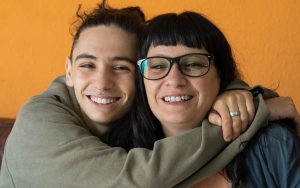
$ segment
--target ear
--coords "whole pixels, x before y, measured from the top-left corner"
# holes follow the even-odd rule
[[[65,69],[66,71],[66,83],[69,87],[73,87],[72,72],[72,63],[69,57],[66,59]]]

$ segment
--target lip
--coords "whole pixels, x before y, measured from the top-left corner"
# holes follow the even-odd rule
[[[115,105],[120,101],[121,97],[107,96],[100,96],[90,95],[86,95],[86,96],[90,102],[94,105],[104,107],[111,107]]]
[[[193,95],[189,94],[181,94],[183,93],[179,94],[178,93],[174,94],[167,94],[161,97],[160,98],[163,103],[168,105],[177,106],[184,106],[190,103],[191,101],[194,97]],[[180,97],[180,100],[182,101],[175,101],[169,102],[171,101],[167,101],[163,100],[167,97]],[[182,100],[182,98],[188,99],[186,100]],[[175,98],[171,99],[174,100],[174,99]]]

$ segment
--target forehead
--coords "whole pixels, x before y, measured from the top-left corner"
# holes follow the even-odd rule
[[[81,53],[86,53],[95,55],[100,56],[126,56],[131,58],[135,58],[137,45],[137,39],[136,35],[128,32],[115,25],[106,26],[102,25],[88,28],[82,31],[74,48],[73,54],[75,55],[72,58]]]
[[[202,48],[201,49],[197,48],[194,48],[188,47],[184,45],[179,45],[171,46],[161,45],[155,46],[151,45],[148,51],[147,56],[148,57],[160,55],[165,56],[171,57],[175,57],[190,53],[207,53],[206,49]]]

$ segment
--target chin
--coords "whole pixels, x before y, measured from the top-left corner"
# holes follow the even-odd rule
[[[183,124],[187,124],[188,120],[184,119],[186,120],[181,120],[183,119],[180,120],[172,119],[170,120],[164,120],[165,123],[170,124],[176,125],[177,124],[178,125]]]
[[[114,119],[108,116],[89,116],[89,119],[95,123],[102,124],[103,124],[103,125],[112,123],[114,120]]]
[[[99,118],[95,119],[97,121],[94,121],[103,125],[105,125],[113,123],[115,120],[110,118]]]
[[[164,119],[164,121],[169,123],[176,124],[180,124],[185,123],[191,121],[192,118],[190,117],[184,116],[186,117],[173,116],[169,116],[168,119]]]

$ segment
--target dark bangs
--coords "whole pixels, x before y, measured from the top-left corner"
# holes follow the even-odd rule
[[[192,12],[185,12],[178,15],[175,13],[171,13],[165,14],[155,17],[155,19],[149,20],[147,28],[143,35],[142,45],[141,54],[141,58],[146,57],[148,51],[151,45],[155,46],[162,45],[172,46],[180,44],[193,48],[202,48],[204,47],[207,51],[207,40],[209,40],[210,27],[212,26],[209,21],[203,18],[199,21],[199,15]]]
[[[214,56],[214,63],[221,79],[221,91],[233,80],[238,77],[237,75],[235,62],[232,56],[231,48],[222,32],[209,20],[200,14],[193,12],[184,12],[180,14],[171,13],[160,15],[148,21],[147,26],[140,41],[138,56],[139,59],[145,58],[151,45],[156,46],[160,45],[173,46],[180,44],[188,47],[202,49],[200,48],[205,48],[208,52]]]
[[[198,39],[197,35],[193,34],[196,30],[197,25],[187,24],[185,22],[186,19],[184,17],[180,17],[173,13],[165,14],[157,17],[152,21],[150,19],[149,24],[146,30],[142,41],[141,58],[146,57],[148,51],[151,45],[155,46],[162,45],[173,46],[178,44],[182,44],[191,47],[198,48],[202,48],[202,40]]]

